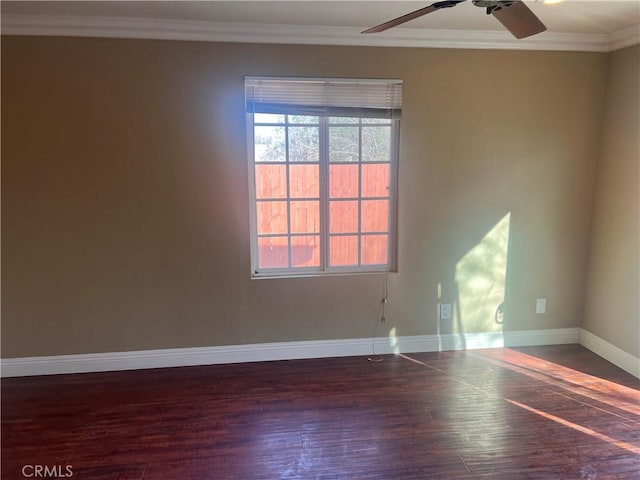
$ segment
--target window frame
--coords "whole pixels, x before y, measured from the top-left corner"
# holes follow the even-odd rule
[[[270,278],[288,278],[397,272],[398,200],[398,174],[400,142],[400,119],[396,117],[389,118],[390,137],[389,166],[388,224],[386,232],[363,232],[361,222],[363,201],[379,199],[375,197],[362,197],[362,165],[388,162],[367,162],[362,160],[362,136],[363,119],[380,118],[361,114],[344,118],[359,118],[357,125],[359,129],[359,153],[357,162],[331,162],[329,152],[329,119],[336,116],[328,114],[308,115],[318,117],[318,139],[319,199],[320,221],[318,234],[292,234],[290,213],[292,199],[288,190],[282,201],[287,203],[288,230],[286,234],[273,236],[286,236],[288,240],[288,256],[290,265],[292,260],[291,239],[297,236],[319,235],[320,265],[312,267],[295,267],[259,268],[258,263],[259,240],[258,227],[256,169],[255,153],[255,128],[254,113],[246,111],[247,148],[250,214],[250,245],[251,279]],[[329,166],[334,164],[358,165],[358,196],[353,199],[358,202],[358,231],[354,233],[345,233],[344,236],[358,236],[358,264],[352,265],[331,266],[329,255],[331,237],[340,236],[329,232],[330,205],[329,182]],[[388,235],[387,264],[362,264],[362,238],[376,233]],[[267,162],[275,165],[286,164],[287,184],[289,186],[289,166],[304,163],[302,162],[290,162],[288,157],[289,145],[286,143],[286,156],[283,162]],[[275,113],[271,114],[285,115],[284,125],[286,133],[289,127],[287,112]],[[258,127],[269,123],[258,122]],[[298,126],[309,126],[309,124],[301,124]],[[307,165],[316,163],[304,162]]]

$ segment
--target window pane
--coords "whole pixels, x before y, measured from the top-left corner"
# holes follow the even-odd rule
[[[357,162],[359,159],[359,127],[341,126],[331,126],[329,129],[329,160],[332,162]]]
[[[329,123],[332,124],[359,124],[359,120],[361,120],[357,117],[353,118],[345,117],[330,117],[329,119]]]
[[[390,164],[362,164],[362,197],[389,197],[389,180]]]
[[[348,164],[333,164],[329,166],[329,192],[331,198],[358,197],[358,165]]]
[[[287,212],[287,205],[286,201],[262,201],[256,203],[257,217],[257,230],[258,234],[275,234],[288,233]]]
[[[290,179],[289,181],[290,195],[291,198],[319,198],[319,166],[317,165],[290,165],[289,170]]]
[[[295,236],[291,238],[292,246],[291,250],[292,260],[292,267],[316,267],[320,266],[320,236]]]
[[[358,201],[331,201],[329,214],[330,218],[330,233],[357,233],[358,229]]]
[[[362,127],[362,161],[390,162],[391,144],[391,128],[386,126]]]
[[[292,201],[290,205],[291,225],[291,233],[320,233],[320,214],[319,201]]]
[[[279,114],[274,114],[254,113],[254,123],[285,123],[285,115]]]
[[[286,161],[285,150],[285,127],[263,126],[254,126],[255,162],[282,162]]]
[[[285,198],[287,193],[286,178],[286,169],[285,165],[278,165],[259,164],[255,166],[256,199],[264,199]]]
[[[258,237],[258,268],[288,268],[288,237]]]
[[[392,121],[388,118],[363,118],[362,121],[363,124],[373,124],[390,125]]]
[[[383,265],[388,263],[388,235],[366,235],[361,237],[361,263],[370,265],[374,264]]]
[[[330,238],[329,254],[330,262],[330,266],[358,265],[358,236],[334,236]]]
[[[289,115],[288,118],[288,122],[294,124],[318,124],[319,122],[319,117],[317,116],[292,115],[291,115]]]
[[[289,127],[289,162],[319,162],[319,127]]]
[[[362,232],[387,232],[389,228],[388,219],[388,200],[362,200],[362,207],[361,226]]]

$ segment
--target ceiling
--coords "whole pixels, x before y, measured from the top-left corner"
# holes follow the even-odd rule
[[[497,20],[468,1],[453,8],[437,11],[389,31],[372,35],[360,35],[361,30],[428,5],[432,1],[291,1],[235,1],[1,1],[3,34],[48,34],[94,36],[110,36],[235,41],[262,41],[279,43],[350,44],[409,46],[450,46],[485,48],[515,48],[569,49],[580,50],[609,50],[640,42],[640,0],[567,0],[558,4],[548,5],[539,0],[526,1],[527,5],[548,28],[546,32],[526,40],[514,41]],[[437,40],[448,41],[452,45],[438,45]]]

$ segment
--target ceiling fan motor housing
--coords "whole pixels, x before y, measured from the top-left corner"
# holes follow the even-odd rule
[[[518,0],[502,0],[504,1],[498,0],[472,0],[472,2],[475,6],[483,8],[494,7],[505,6],[509,6]]]
[[[492,14],[494,10],[498,10],[502,8],[511,6],[514,3],[516,3],[516,0],[507,0],[503,1],[497,0],[472,0],[473,5],[482,8],[486,8],[486,15]]]

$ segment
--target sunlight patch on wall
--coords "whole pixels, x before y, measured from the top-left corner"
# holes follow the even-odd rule
[[[390,329],[388,339],[389,337],[390,348],[393,353],[397,354],[400,352],[399,348],[398,339],[396,333],[396,327],[394,327]]]
[[[510,220],[509,212],[486,234],[484,238],[457,262],[455,272],[455,281],[457,288],[457,297],[453,313],[453,333],[461,335],[465,333],[486,332],[502,332],[502,319],[506,294]]]

